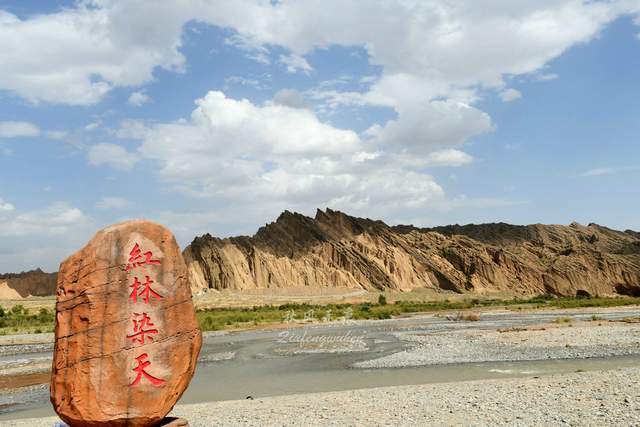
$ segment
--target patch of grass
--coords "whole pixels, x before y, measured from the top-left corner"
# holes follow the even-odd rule
[[[280,323],[288,320],[296,323],[321,322],[348,318],[356,320],[379,319],[388,319],[406,314],[427,312],[458,311],[459,320],[468,321],[476,321],[480,319],[477,313],[462,314],[463,310],[468,310],[474,308],[510,306],[517,310],[525,308],[552,308],[607,307],[633,305],[640,305],[640,298],[591,298],[557,297],[549,295],[540,295],[532,298],[507,300],[493,299],[466,299],[455,301],[444,300],[436,301],[397,301],[390,305],[379,297],[378,304],[368,302],[353,304],[338,304],[316,305],[306,303],[302,304],[285,304],[278,306],[261,306],[249,308],[217,308],[197,311],[197,317],[202,330],[217,330]],[[571,318],[558,318],[555,323],[567,323],[571,326]]]
[[[561,324],[564,323],[571,323],[572,321],[573,320],[569,317],[558,317],[552,322]]]
[[[37,313],[32,313],[23,306],[19,304],[12,307],[8,310],[0,309],[0,335],[6,335],[10,333],[37,333],[53,331],[55,322],[55,313],[45,308],[40,309]]]
[[[315,305],[305,303],[301,304],[285,304],[277,306],[266,305],[241,308],[216,308],[197,310],[196,316],[202,330],[211,331],[236,328],[253,327],[290,321],[297,323],[322,322],[350,319],[358,320],[375,319],[388,319],[406,314],[449,311],[458,312],[459,320],[468,321],[477,321],[480,317],[475,313],[461,314],[473,308],[502,307],[510,307],[516,310],[527,308],[553,308],[604,307],[640,305],[640,297],[603,298],[599,297],[588,298],[560,297],[541,295],[526,299],[513,299],[509,300],[470,298],[452,301],[447,299],[436,301],[399,301],[389,304],[384,295],[380,294],[377,303],[368,302],[353,304],[337,304]],[[53,332],[55,323],[55,311],[44,308],[37,311],[28,309],[18,304],[8,309],[0,308],[0,335],[18,333]],[[555,323],[568,323],[572,327],[570,318],[558,318]],[[637,322],[640,318],[630,318],[622,321]],[[596,316],[591,320],[602,320]]]

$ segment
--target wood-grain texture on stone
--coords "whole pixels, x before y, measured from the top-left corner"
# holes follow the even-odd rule
[[[196,319],[184,261],[174,237],[165,227],[146,221],[131,221],[109,227],[97,233],[87,246],[65,260],[60,267],[57,288],[55,344],[51,383],[51,400],[56,411],[63,420],[72,426],[100,426],[107,425],[148,426],[159,422],[172,408],[187,387],[193,375],[202,340]],[[142,295],[135,302],[131,296],[134,276],[143,280],[148,275],[153,281],[153,289],[162,298],[151,297],[146,304]],[[137,243],[144,253],[150,250],[160,265],[143,265],[130,271],[126,268],[131,251]],[[146,328],[158,330],[141,342],[128,338],[135,330],[134,319],[144,311],[153,325]],[[146,360],[151,362],[145,371],[164,382],[156,386],[144,376],[135,386],[137,359],[142,354],[146,354]]]

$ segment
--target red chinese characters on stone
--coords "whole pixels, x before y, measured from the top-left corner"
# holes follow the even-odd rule
[[[164,379],[157,378],[146,372],[145,368],[151,365],[151,361],[145,360],[149,357],[147,353],[144,353],[134,359],[138,362],[138,366],[132,369],[137,373],[137,375],[133,382],[129,385],[132,387],[137,386],[141,381],[143,377],[149,381],[155,386],[159,386],[165,383]]]
[[[151,259],[153,255],[152,251],[148,251],[143,254],[137,242],[132,250],[131,250],[127,265],[124,270],[128,272],[128,271],[144,265],[159,265],[161,264],[160,260],[155,260]]]
[[[133,323],[133,334],[127,334],[127,338],[134,344],[144,345],[146,340],[153,341],[153,335],[159,334],[159,331],[149,315],[145,312],[138,313],[134,312],[135,319],[131,319]],[[130,287],[131,291],[128,298],[135,303],[142,302],[148,306],[152,297],[159,301],[164,298],[151,287],[154,282],[149,275],[145,275],[145,280],[143,284],[136,275]],[[134,387],[141,383],[143,378],[147,380],[154,386],[160,386],[164,384],[165,380],[155,377],[145,370],[151,365],[148,353],[143,353],[135,358],[137,365],[132,370],[138,374],[135,379],[129,386]],[[143,254],[141,248],[137,242],[129,254],[128,264],[124,270],[128,272],[141,266],[152,265],[160,265],[160,261],[156,259],[152,259],[153,254],[150,250]]]
[[[143,297],[144,304],[149,304],[150,295],[159,300],[163,298],[163,297],[152,289],[151,284],[155,282],[148,277],[150,276],[145,276],[145,282],[141,283],[137,277],[134,278],[134,283],[129,287],[133,289],[132,290],[129,296],[136,304],[138,301],[138,297]]]
[[[145,338],[147,338],[151,341],[153,341],[153,337],[151,335],[158,333],[158,329],[154,328],[155,325],[151,322],[151,319],[147,313],[143,312],[144,313],[132,313],[139,319],[132,319],[133,325],[133,334],[127,336],[128,339],[135,343],[136,342],[143,345],[145,344]]]

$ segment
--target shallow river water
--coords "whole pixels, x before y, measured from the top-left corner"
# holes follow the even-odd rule
[[[398,332],[428,333],[461,330],[494,330],[506,327],[521,327],[546,323],[560,316],[568,316],[578,320],[586,320],[595,314],[604,319],[613,319],[640,315],[636,309],[600,312],[596,311],[537,313],[492,312],[483,315],[479,322],[453,322],[433,316],[422,316],[386,321],[371,321],[342,324],[317,325],[285,330],[255,331],[218,334],[206,334],[196,375],[179,403],[190,403],[263,397],[267,396],[388,386],[513,377],[539,376],[576,371],[602,370],[640,365],[640,344],[636,355],[596,358],[444,364],[419,367],[384,369],[357,369],[352,367],[353,363],[374,359],[404,350],[408,344],[397,337]],[[0,393],[0,420],[55,415],[48,400],[48,386],[15,393]],[[11,366],[18,360],[41,360],[52,357],[48,350],[26,354],[11,354],[0,356],[0,367]]]

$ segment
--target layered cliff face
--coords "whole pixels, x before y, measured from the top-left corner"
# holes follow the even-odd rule
[[[319,289],[329,287],[343,287],[368,290],[411,290],[417,288],[427,288],[465,293],[486,294],[505,292],[517,295],[534,295],[548,293],[559,295],[640,295],[640,235],[631,231],[621,232],[593,224],[585,226],[574,223],[568,226],[552,225],[515,226],[507,224],[491,224],[441,227],[422,229],[411,226],[389,226],[380,221],[352,217],[340,212],[328,210],[320,211],[312,218],[286,211],[274,222],[260,228],[254,236],[221,239],[206,235],[196,238],[184,251],[193,290],[197,293],[205,289],[242,291],[256,289],[313,287]]]
[[[16,273],[0,274],[0,284],[3,284],[4,294],[13,296],[26,297],[30,295],[37,296],[42,296],[53,295],[55,291],[57,277],[57,273],[46,273],[39,269],[28,271],[29,272]]]

